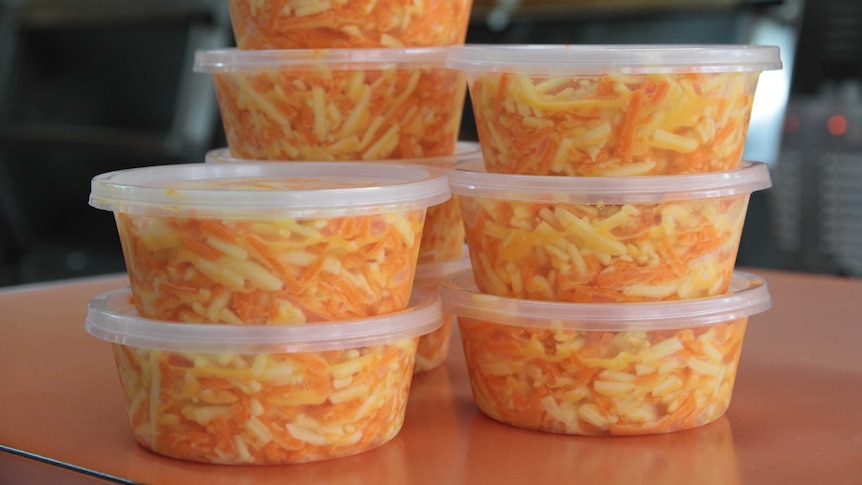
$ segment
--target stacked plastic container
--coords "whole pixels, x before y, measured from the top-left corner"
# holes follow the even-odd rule
[[[781,68],[777,47],[685,45],[649,46],[507,46],[473,45],[451,49],[448,65],[465,71],[485,163],[464,163],[449,173],[450,187],[459,198],[473,270],[442,285],[444,308],[458,317],[474,398],[481,411],[496,420],[521,427],[565,434],[609,435],[662,433],[700,426],[721,417],[729,405],[748,316],[767,309],[770,298],[764,282],[752,275],[733,272],[750,193],[771,186],[766,164],[741,160],[757,80],[761,71]]]
[[[285,161],[306,160],[369,161],[425,164],[449,170],[457,163],[482,158],[478,143],[458,142],[466,85],[463,73],[445,66],[449,47],[464,44],[473,0],[447,0],[378,2],[367,0],[345,2],[268,0],[263,2],[232,0],[228,3],[238,49],[197,52],[194,70],[212,74],[228,144],[227,149],[208,154],[208,162],[254,160]],[[431,266],[438,264],[450,267],[452,261],[464,259],[464,234],[457,202],[454,198],[428,209],[420,246],[419,265]],[[415,368],[417,374],[440,365],[446,353],[435,350],[436,359],[423,358]],[[442,343],[452,330],[449,318],[433,339]],[[438,273],[439,269],[427,268],[422,271]],[[419,349],[431,350],[425,341]]]
[[[114,212],[131,286],[93,300],[87,319],[88,332],[112,343],[133,433],[139,443],[160,454],[193,461],[230,464],[302,463],[360,453],[390,441],[402,427],[419,337],[435,331],[444,323],[438,294],[431,290],[412,289],[426,208],[450,197],[445,172],[427,166],[394,164],[382,175],[377,164],[310,162],[248,164],[187,164],[140,168],[98,175],[93,181],[90,205]]]
[[[276,464],[309,462],[356,454],[389,442],[401,428],[416,362],[426,369],[440,364],[448,347],[439,295],[420,275],[437,275],[424,264],[446,264],[463,270],[464,231],[448,188],[446,169],[480,155],[476,146],[457,143],[466,85],[462,72],[446,68],[447,45],[464,43],[471,0],[422,1],[229,1],[238,48],[197,52],[193,70],[212,74],[228,144],[227,151],[212,152],[206,163],[144,168],[103,174],[93,179],[90,204],[114,212],[132,286],[93,299],[88,314],[87,331],[112,343],[134,436],[140,444],[160,454],[193,461],[229,464]]]

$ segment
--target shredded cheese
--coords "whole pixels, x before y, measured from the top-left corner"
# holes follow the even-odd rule
[[[490,172],[542,175],[622,176],[698,173],[734,169],[741,159],[758,76],[756,72],[661,74],[625,74],[553,76],[490,72],[472,74],[468,81],[479,138],[482,143],[486,169]]]
[[[378,446],[392,439],[402,427],[413,367],[417,339],[407,339],[393,344],[338,351],[285,354],[223,355],[216,359],[209,355],[153,351],[114,344],[114,352],[128,406],[129,419],[136,438],[141,444],[163,455],[200,462],[230,464],[274,464],[301,463],[355,454]],[[339,389],[335,385],[342,382],[332,371],[345,366],[355,367],[350,385]]]
[[[686,299],[717,295],[727,290],[734,266],[748,202],[748,195],[706,199],[630,204],[606,204],[538,203],[473,197],[461,193],[459,200],[476,283],[480,291],[500,296],[530,299],[587,302],[626,302]]]
[[[664,433],[700,426],[719,418],[729,406],[747,318],[694,329],[614,332],[537,329],[506,325],[460,316],[458,320],[473,394],[478,407],[493,419],[521,427],[559,433],[593,435],[618,435]]]
[[[371,316],[404,309],[408,302],[423,232],[424,214],[423,210],[328,218],[221,219],[118,213],[117,222],[127,264],[136,306],[142,317],[197,323],[262,324],[272,325],[309,323]],[[278,187],[279,180],[267,180],[261,184]],[[283,181],[289,185],[296,181]]]
[[[455,150],[466,88],[463,73],[440,66],[418,67],[399,67],[383,66],[379,69],[331,69],[322,66],[306,70],[221,73],[214,73],[213,78],[228,145],[233,155],[240,158],[259,160],[373,160],[405,159],[453,155]]]
[[[454,45],[464,43],[472,4],[470,0],[240,0],[229,0],[232,24],[238,47],[242,49],[284,49],[351,48]]]

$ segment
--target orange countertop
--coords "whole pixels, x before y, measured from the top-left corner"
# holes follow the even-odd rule
[[[633,437],[583,437],[554,435],[508,427],[486,418],[474,406],[457,334],[445,366],[415,378],[402,431],[388,444],[360,455],[323,462],[284,466],[226,466],[191,463],[159,456],[137,445],[129,428],[110,345],[86,334],[84,327],[87,303],[93,296],[126,283],[125,276],[102,277],[0,290],[0,483],[84,483],[109,481],[152,483],[264,484],[268,483],[389,484],[512,484],[552,482],[698,484],[828,483],[833,484],[862,484],[862,281],[834,277],[754,270],[768,281],[774,308],[751,318],[745,340],[733,400],[724,418],[701,428],[664,435]]]

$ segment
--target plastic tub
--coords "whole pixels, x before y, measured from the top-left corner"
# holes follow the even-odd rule
[[[403,0],[382,2],[374,0],[314,0],[310,1],[280,0],[251,1],[247,0],[228,0],[232,26],[238,48],[244,49],[299,49],[442,46],[464,44],[473,0]]]
[[[735,169],[742,157],[757,80],[762,71],[782,68],[777,46],[724,45],[469,45],[450,49],[449,66],[466,72],[476,125],[488,172],[543,175],[623,176],[685,174]]]
[[[138,317],[127,288],[100,295],[90,302],[85,329],[96,337],[111,342],[134,437],[141,445],[157,453],[179,459],[218,464],[288,464],[322,460],[361,453],[390,441],[399,431],[403,423],[417,345],[417,337],[436,330],[442,324],[439,297],[434,291],[417,289],[407,310],[383,316],[328,324],[280,327],[266,326],[196,325],[156,321]]]
[[[420,374],[434,369],[441,365],[448,356],[455,316],[449,313],[443,313],[443,325],[434,332],[424,335],[419,340],[414,374]],[[466,254],[460,258],[453,260],[418,264],[414,281],[414,287],[436,289],[439,283],[446,280],[459,273],[470,268],[470,258]]]
[[[457,315],[474,399],[480,410],[494,420],[520,427],[556,433],[586,435],[629,435],[663,433],[698,427],[720,418],[729,406],[748,318],[769,308],[771,304],[766,282],[751,274],[735,273],[729,295],[687,301],[614,304],[587,304],[531,301],[498,297],[478,293],[468,271],[439,286],[444,311]]]
[[[458,137],[466,88],[463,73],[446,68],[446,48],[407,48],[403,49],[347,49],[244,51],[233,49],[196,52],[194,71],[212,73],[228,145],[232,154],[240,158],[260,160],[389,160],[453,155]]]
[[[427,211],[424,228],[420,245],[419,262],[427,263],[457,259],[463,256],[464,242],[465,236],[457,199],[453,197],[443,203],[429,207]],[[416,163],[434,166],[443,169],[452,169],[456,164],[480,160],[482,158],[480,145],[476,142],[458,141],[454,156],[429,157],[425,158],[398,160],[392,160],[397,163],[410,164]],[[250,161],[232,156],[229,148],[220,148],[208,151],[204,160],[208,163],[245,163]]]
[[[102,174],[93,179],[90,205],[114,212],[137,309],[144,317],[170,321],[243,324],[296,324],[364,317],[402,310],[409,300],[426,210],[450,197],[444,171],[427,166],[390,164],[384,173],[376,163],[292,163],[192,164],[138,168]]]
[[[490,174],[483,171],[480,163],[472,162],[449,172],[450,189],[459,199],[475,279],[481,291],[494,295],[539,300],[605,303],[687,299],[723,294],[727,290],[735,263],[750,193],[771,186],[767,164],[745,161],[738,170],[706,174],[642,177],[567,177]]]

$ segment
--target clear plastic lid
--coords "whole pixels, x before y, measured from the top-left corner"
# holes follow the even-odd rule
[[[378,163],[390,163],[413,164],[417,163],[429,165],[447,169],[451,168],[458,163],[464,163],[477,160],[482,160],[481,146],[478,142],[460,141],[456,143],[455,152],[454,156],[443,156],[408,159],[395,159],[382,161]],[[234,157],[227,146],[222,148],[212,149],[205,154],[205,163],[237,163],[260,162]]]
[[[743,272],[734,272],[729,293],[723,296],[688,300],[640,303],[574,303],[516,299],[483,294],[477,291],[471,271],[464,271],[442,282],[438,287],[443,303],[443,311],[457,316],[477,319],[505,325],[536,328],[591,331],[658,330],[680,329],[717,324],[745,317],[766,311],[772,304],[766,282],[755,275]]]
[[[424,263],[417,264],[414,280],[417,285],[434,285],[443,279],[471,268],[471,262],[467,247],[465,246],[463,256],[457,259]]]
[[[642,203],[709,198],[746,194],[771,187],[771,180],[767,164],[760,162],[742,162],[737,170],[686,175],[618,177],[576,177],[521,175],[486,173],[481,161],[473,161],[459,165],[448,173],[450,186],[453,194],[479,198],[486,198],[516,201],[568,203]]]
[[[492,45],[475,44],[450,47],[447,64],[453,68],[469,72],[504,72],[538,74],[576,74],[730,72],[762,71],[781,69],[782,65],[778,46],[685,44],[651,45]]]
[[[90,301],[85,326],[88,333],[107,342],[140,348],[189,352],[222,353],[283,353],[337,350],[390,343],[431,333],[442,325],[441,301],[436,291],[420,288],[414,289],[408,307],[402,311],[379,316],[328,323],[318,323],[305,325],[269,326],[258,325],[252,326],[217,324],[192,324],[158,321],[140,317],[135,309],[130,289],[126,287],[99,295]]]
[[[462,160],[467,161],[475,159],[482,159],[482,151],[481,144],[476,141],[458,141],[456,145],[455,155],[460,161]]]
[[[364,48],[318,49],[258,50],[223,49],[213,50],[198,50],[195,55],[193,68],[195,72],[217,73],[234,72],[289,71],[302,71],[324,67],[335,70],[422,68],[446,68],[447,47],[411,47],[409,48]]]
[[[91,183],[90,206],[116,212],[144,214],[193,215],[197,217],[258,217],[265,213],[277,213],[278,217],[329,217],[425,208],[447,201],[450,195],[444,170],[422,165],[387,164],[384,171],[379,164],[364,162],[251,162],[239,164],[186,164],[145,167],[111,172],[96,176]]]

